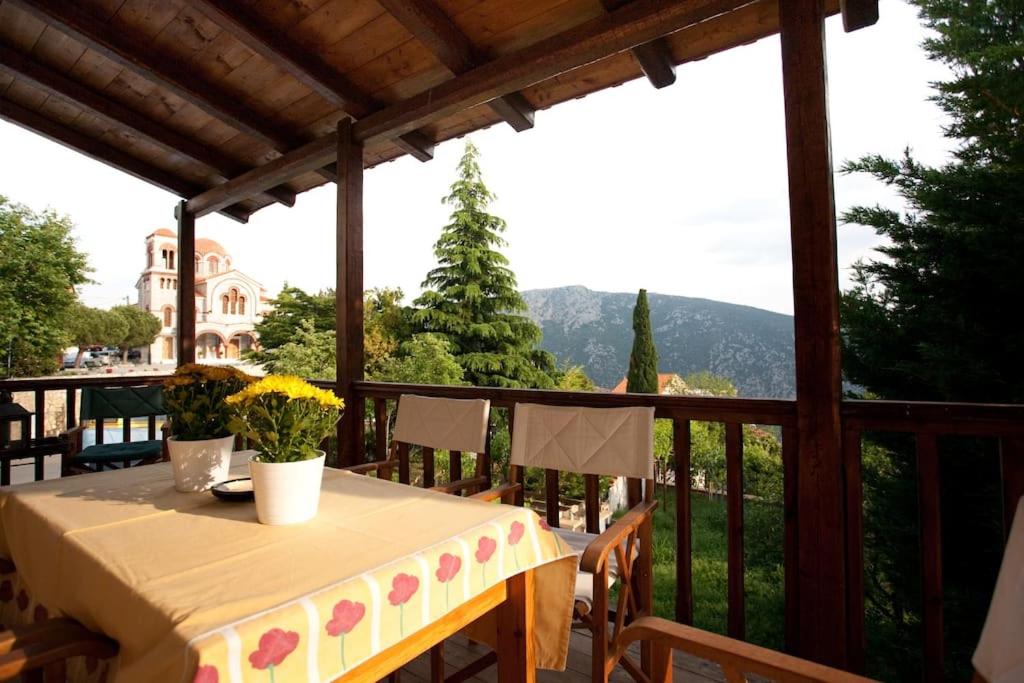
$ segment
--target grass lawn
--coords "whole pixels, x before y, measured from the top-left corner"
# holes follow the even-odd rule
[[[747,641],[778,650],[783,648],[784,632],[783,511],[782,506],[747,500],[744,512],[746,619]],[[703,629],[725,634],[727,620],[727,547],[726,504],[723,498],[710,499],[704,494],[691,492],[693,561],[694,625]],[[654,575],[655,611],[659,616],[674,619],[676,585],[675,578],[676,543],[675,538],[675,490],[671,487],[664,498],[658,488],[658,499],[661,503],[655,514],[654,547]]]

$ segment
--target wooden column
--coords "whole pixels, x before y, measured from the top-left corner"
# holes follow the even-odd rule
[[[363,319],[363,144],[353,139],[351,120],[345,117],[338,125],[337,184],[336,324],[337,393],[344,399],[346,405],[343,418],[339,425],[339,464],[344,465],[355,464],[363,460],[363,404],[355,399],[352,383],[363,379],[364,358]]]
[[[796,617],[797,654],[824,663],[841,667],[847,666],[847,638],[844,492],[840,413],[841,385],[836,228],[828,118],[824,28],[824,0],[789,0],[779,3],[780,28],[788,158],[794,309],[798,458],[796,560],[799,584]]]
[[[196,323],[195,302],[195,216],[186,210],[186,203],[183,199],[178,205],[175,211],[178,223],[177,269],[178,273],[176,338],[176,361],[178,365],[195,362]]]

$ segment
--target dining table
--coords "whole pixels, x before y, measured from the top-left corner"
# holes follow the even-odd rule
[[[451,495],[330,468],[324,470],[318,514],[310,522],[282,527],[259,524],[253,502],[223,502],[209,492],[177,493],[169,462],[0,488],[0,556],[9,567],[0,579],[0,620],[9,625],[65,616],[118,642],[119,655],[101,666],[89,661],[77,669],[77,679],[137,683],[268,683],[378,680],[467,627],[495,647],[500,682],[534,681],[536,668],[563,670],[566,664],[578,559],[532,510]],[[247,477],[250,451],[233,454],[231,477]]]

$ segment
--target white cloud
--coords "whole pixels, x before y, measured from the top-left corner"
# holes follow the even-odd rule
[[[493,210],[509,222],[507,254],[523,288],[579,284],[608,291],[647,290],[735,302],[785,312],[792,310],[784,124],[778,39],[772,38],[679,68],[678,83],[659,92],[640,80],[538,113],[536,129],[518,135],[504,124],[472,135],[481,151],[486,182],[499,197]],[[83,296],[92,305],[109,306],[134,296],[133,284],[143,264],[143,237],[157,227],[172,226],[175,197],[4,122],[0,124],[0,193],[39,209],[48,205],[73,217],[81,247],[89,254],[98,284],[84,288]],[[833,151],[836,163],[868,153],[897,154],[908,144],[923,161],[939,164],[947,154],[940,111],[928,101],[928,81],[944,78],[944,69],[927,61],[919,47],[924,34],[912,9],[903,3],[888,2],[878,25],[852,34],[843,33],[838,18],[829,19],[828,34]],[[367,172],[365,187],[365,285],[400,286],[413,296],[433,261],[432,246],[449,213],[442,203],[462,149],[458,141],[439,146],[434,160],[424,165],[408,157]],[[237,265],[276,292],[285,280],[309,290],[334,285],[334,185],[301,195],[294,209],[277,206],[260,211],[245,227],[217,215],[200,220],[197,233],[220,241],[233,254]],[[860,202],[899,206],[893,194],[870,179],[838,176],[835,184],[838,210]],[[878,239],[864,227],[839,227],[841,278],[852,260],[869,254]]]

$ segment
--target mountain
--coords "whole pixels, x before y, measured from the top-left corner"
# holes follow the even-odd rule
[[[659,357],[659,371],[685,374],[705,370],[727,377],[736,385],[741,396],[756,397],[792,398],[795,394],[792,317],[756,308],[702,299],[648,293],[652,326]],[[522,293],[529,309],[529,315],[543,330],[542,347],[555,355],[559,362],[583,366],[588,375],[601,387],[611,388],[625,376],[632,342],[632,312],[636,293],[610,293],[593,291],[579,285],[557,288],[529,290]]]

